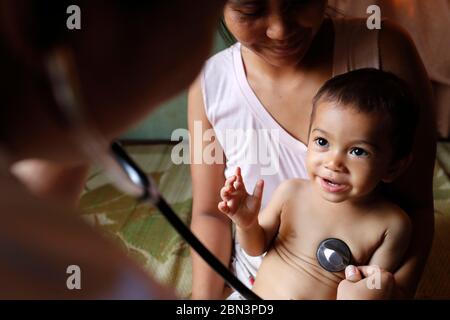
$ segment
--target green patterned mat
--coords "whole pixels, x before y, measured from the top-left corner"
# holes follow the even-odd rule
[[[189,298],[191,293],[191,265],[189,248],[180,237],[169,225],[158,211],[148,205],[135,203],[136,201],[116,190],[98,170],[93,169],[90,176],[81,200],[81,207],[84,213],[83,217],[91,224],[100,228],[106,236],[114,240],[152,275],[164,283],[174,287],[181,298]],[[432,252],[417,294],[417,298],[450,298],[450,143],[438,145],[438,157],[435,170],[434,191],[436,214],[436,234]],[[185,222],[189,225],[192,199],[190,171],[188,165],[174,165],[170,158],[172,145],[139,145],[125,148],[130,154],[155,181],[166,199]]]
[[[133,199],[116,190],[98,170],[92,170],[81,200],[81,206],[85,218],[88,222],[104,231],[106,235],[116,241],[152,275],[164,283],[175,287],[180,297],[189,298],[191,290],[191,269],[190,254],[188,246],[166,221],[160,213],[149,204],[139,204]],[[163,195],[184,222],[190,225],[190,218],[192,197],[189,165],[173,165],[170,157],[171,145],[155,145],[153,146],[131,146],[126,148],[135,161],[154,179]]]

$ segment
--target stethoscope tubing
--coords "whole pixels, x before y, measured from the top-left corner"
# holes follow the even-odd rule
[[[241,294],[245,298],[249,300],[263,300],[246,286],[233,274],[224,265],[221,261],[206,248],[178,216],[161,195],[152,181],[123,149],[119,142],[113,142],[110,149],[113,158],[124,168],[129,172],[133,172],[133,175],[141,187],[143,192],[137,201],[149,203],[155,206],[172,226],[189,245],[226,281],[228,285]]]
[[[184,239],[222,278],[235,290],[239,292],[242,296],[248,300],[263,300],[240,281],[229,269],[225,267],[221,261],[216,258],[198,239],[184,223],[180,219],[174,212],[172,209],[162,197],[159,197],[158,201],[154,204],[160,211],[172,226]]]

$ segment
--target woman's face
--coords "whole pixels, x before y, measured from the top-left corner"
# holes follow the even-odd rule
[[[225,8],[224,14],[225,22],[229,30],[240,43],[274,66],[285,66],[297,64],[303,58],[322,23],[327,2],[326,0],[229,0]]]

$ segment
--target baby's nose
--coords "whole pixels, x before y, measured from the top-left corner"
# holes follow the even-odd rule
[[[344,162],[341,157],[337,156],[332,156],[326,161],[325,166],[328,170],[336,172],[341,172],[345,170],[345,166]]]

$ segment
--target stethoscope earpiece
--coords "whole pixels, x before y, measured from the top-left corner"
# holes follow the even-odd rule
[[[338,272],[342,271],[350,264],[352,255],[350,250],[346,243],[339,239],[333,238],[329,238],[322,241],[319,245],[316,252],[316,257],[321,267],[330,272]]]

